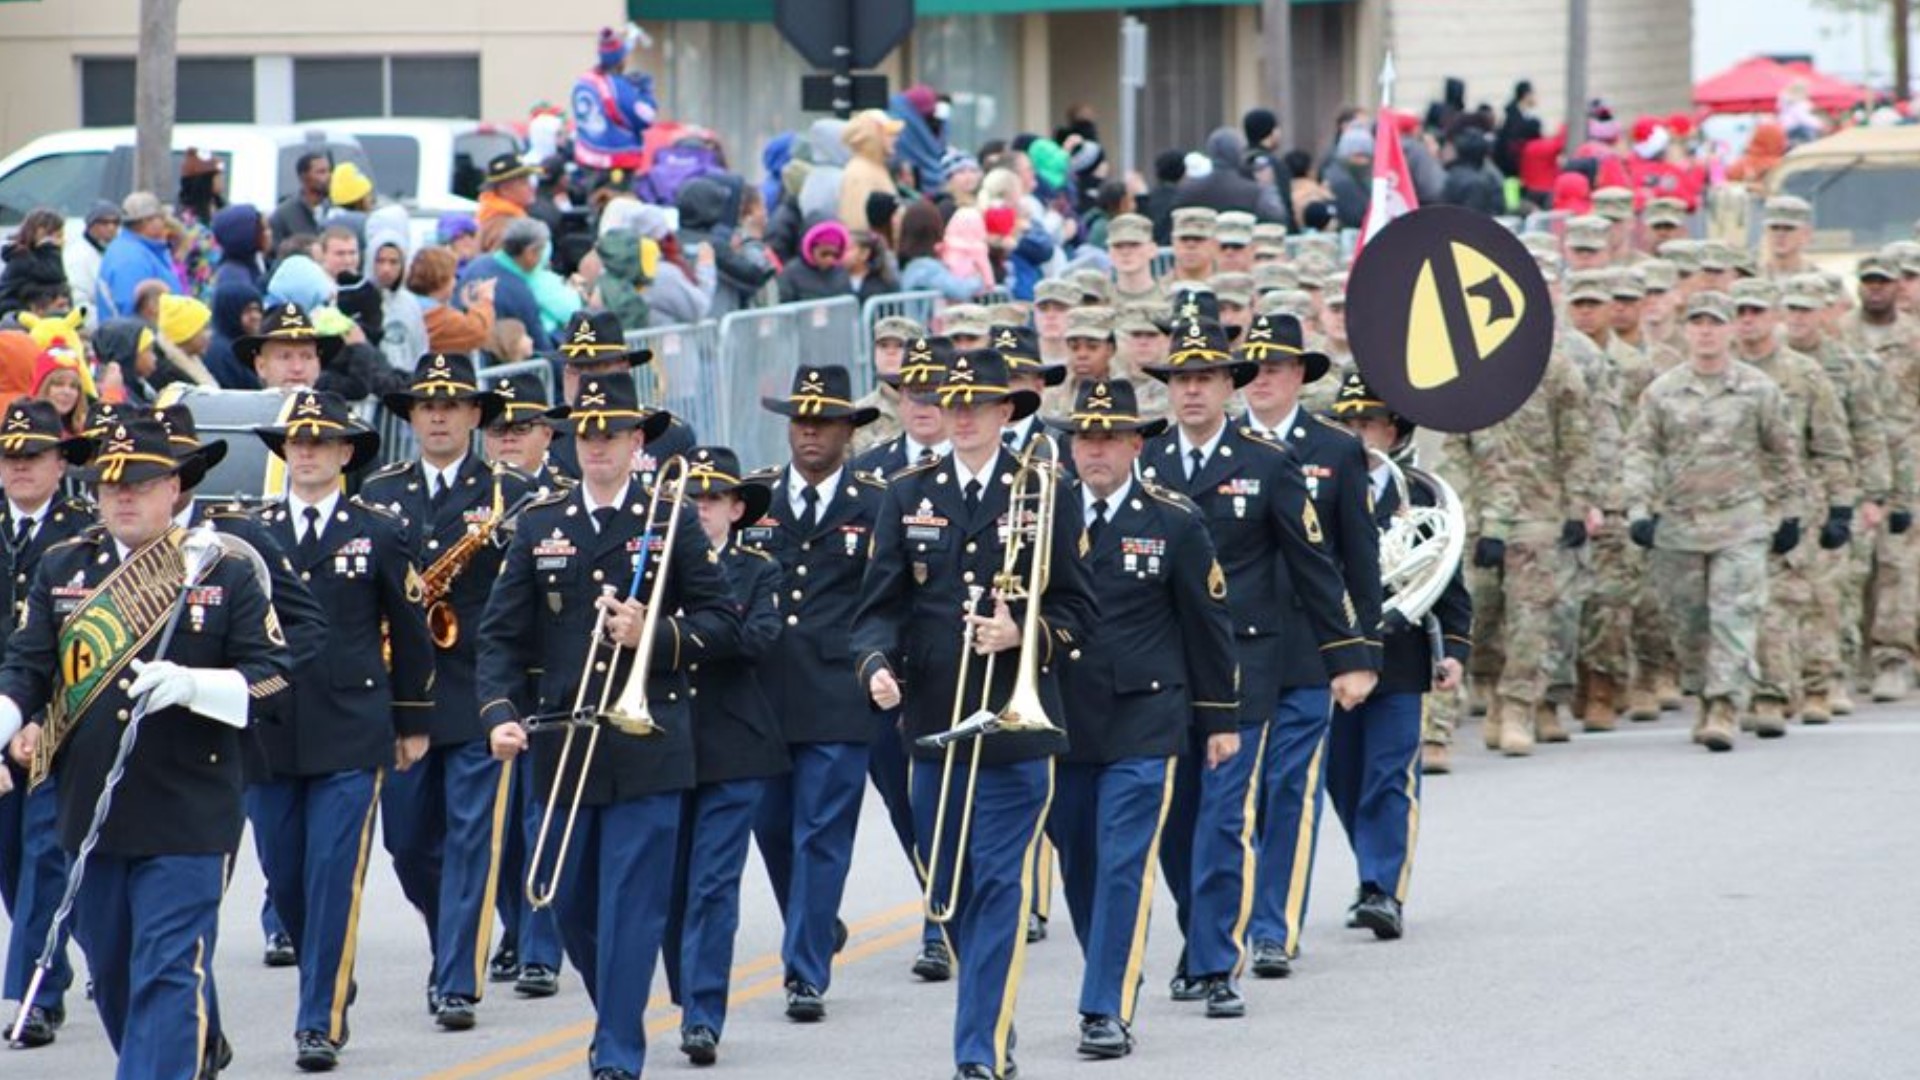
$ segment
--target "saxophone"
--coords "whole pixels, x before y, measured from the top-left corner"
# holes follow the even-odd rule
[[[493,543],[501,528],[511,528],[511,520],[534,495],[528,494],[511,508],[503,507],[502,483],[503,466],[496,462],[491,465],[493,480],[492,509],[488,518],[468,532],[421,573],[420,601],[426,609],[426,617],[431,639],[439,649],[451,648],[459,641],[460,627],[455,609],[449,598],[451,590],[476,555],[485,547]]]

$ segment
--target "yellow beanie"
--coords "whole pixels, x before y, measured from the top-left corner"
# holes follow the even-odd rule
[[[160,332],[167,341],[175,345],[182,345],[191,339],[210,323],[211,313],[207,305],[194,298],[168,294],[161,297],[158,318]]]
[[[329,194],[330,200],[335,206],[352,206],[373,192],[374,188],[373,181],[352,162],[341,162],[332,171]]]

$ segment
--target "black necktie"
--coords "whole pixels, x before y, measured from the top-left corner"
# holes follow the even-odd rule
[[[934,450],[930,447],[922,447],[919,453],[917,463],[923,465],[929,463],[935,459]]]
[[[819,494],[815,487],[809,485],[802,488],[801,495],[804,506],[799,522],[799,529],[803,535],[811,536],[817,529],[819,517]]]
[[[34,519],[30,517],[22,517],[17,521],[11,543],[12,550],[16,552],[23,551],[31,540],[34,524]]]
[[[1008,428],[1003,430],[1001,434],[1001,440],[1004,446],[1011,447],[1015,445],[1018,433],[1015,429]]]
[[[443,505],[450,490],[451,484],[445,473],[434,475],[430,500],[430,508],[437,512]]]
[[[1205,455],[1201,448],[1195,447],[1188,452],[1189,460],[1188,477],[1189,481],[1196,477],[1203,467],[1205,460]]]
[[[1086,529],[1089,545],[1097,542],[1107,524],[1108,502],[1104,499],[1096,499],[1092,505],[1093,513],[1093,518]]]
[[[964,490],[965,503],[970,513],[976,512],[979,508],[982,486],[978,479],[971,479],[966,484]]]
[[[597,533],[603,533],[609,527],[617,512],[617,507],[608,506],[597,508],[590,513],[594,522]]]
[[[317,507],[308,506],[303,510],[304,530],[297,543],[296,554],[302,566],[308,565],[320,554],[320,513]]]

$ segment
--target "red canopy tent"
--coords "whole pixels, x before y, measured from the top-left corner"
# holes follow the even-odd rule
[[[1693,95],[1695,106],[1710,112],[1723,113],[1773,112],[1776,108],[1781,91],[1795,82],[1804,81],[1815,108],[1831,112],[1843,111],[1863,102],[1871,102],[1875,96],[1871,90],[1823,74],[1804,64],[1783,64],[1765,57],[1756,56],[1696,84]]]

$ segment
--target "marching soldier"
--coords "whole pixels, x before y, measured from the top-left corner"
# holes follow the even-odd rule
[[[8,642],[27,605],[36,567],[45,553],[96,524],[94,508],[83,499],[60,497],[69,464],[82,464],[91,454],[92,443],[84,438],[68,438],[56,408],[47,401],[21,397],[8,405],[0,425],[0,511],[0,542],[4,542],[4,612],[0,612],[0,658],[8,655]],[[59,843],[57,784],[50,776],[30,791],[27,767],[32,733],[15,735],[4,766],[10,793],[0,794],[0,887],[10,922],[4,977],[4,1000],[22,1001],[66,879],[67,858]],[[51,1044],[65,1019],[65,994],[72,982],[72,972],[64,937],[35,1004],[29,1010],[17,1044],[27,1049]],[[29,718],[36,727],[41,717]]]
[[[398,514],[407,522],[415,560],[421,567],[437,653],[433,703],[425,725],[431,747],[416,767],[390,777],[382,786],[383,836],[406,897],[426,918],[434,959],[428,987],[428,1009],[442,1029],[457,1031],[472,1028],[486,981],[493,915],[487,892],[495,880],[511,773],[489,754],[475,686],[475,632],[503,556],[490,538],[531,489],[524,476],[469,452],[473,433],[501,415],[501,396],[479,388],[471,361],[463,355],[430,354],[421,358],[408,390],[386,395],[385,407],[410,422],[421,456],[374,472],[363,486],[363,499]]]
[[[874,445],[854,458],[854,470],[886,477],[908,466],[928,463],[951,452],[949,423],[930,392],[938,383],[953,352],[949,339],[942,337],[921,337],[910,344],[900,370],[890,381],[899,391],[899,414],[902,431],[894,438]]]
[[[850,373],[841,365],[801,366],[786,397],[762,399],[764,409],[786,418],[791,459],[785,468],[757,472],[752,479],[769,490],[771,507],[755,517],[746,539],[775,558],[781,571],[785,629],[762,669],[772,700],[780,703],[782,724],[792,763],[790,776],[768,780],[755,831],[786,921],[782,948],[788,1017],[801,1023],[824,1019],[838,921],[867,774],[875,721],[854,684],[834,676],[833,660],[851,660],[849,635],[885,481],[850,469],[847,455],[856,430],[876,420],[876,410],[852,404]]]
[[[1382,585],[1378,543],[1369,494],[1369,461],[1358,437],[1323,417],[1306,412],[1299,403],[1303,386],[1321,380],[1331,369],[1328,356],[1307,349],[1300,321],[1288,315],[1260,317],[1250,328],[1238,354],[1257,366],[1257,375],[1244,391],[1249,408],[1247,423],[1253,435],[1288,446],[1297,462],[1364,635],[1373,636],[1379,623]],[[1299,945],[1321,794],[1319,780],[1332,713],[1327,673],[1302,664],[1282,680],[1277,713],[1269,727],[1259,770],[1262,786],[1253,913],[1249,929],[1252,971],[1260,978],[1285,977]]]
[[[1724,293],[1708,291],[1693,296],[1687,310],[1688,364],[1660,376],[1648,389],[1628,438],[1625,478],[1633,542],[1652,551],[1651,571],[1664,585],[1687,690],[1700,696],[1704,709],[1694,729],[1695,741],[1716,752],[1733,749],[1736,719],[1749,700],[1760,618],[1767,597],[1766,552],[1783,555],[1798,545],[1805,484],[1783,393],[1772,380],[1736,359],[1732,345],[1732,302]]]
[[[875,446],[897,438],[901,433],[899,410],[900,395],[898,378],[909,343],[926,337],[926,331],[914,320],[900,316],[887,316],[874,324],[872,361],[875,370],[876,386],[856,405],[878,409],[876,421],[857,432],[854,441],[854,454],[861,454]]]
[[[248,816],[256,831],[273,904],[297,946],[300,991],[295,1026],[295,1064],[303,1071],[331,1071],[347,1038],[360,902],[379,794],[388,764],[404,773],[425,754],[428,742],[427,712],[435,653],[421,605],[421,586],[403,526],[395,515],[341,495],[342,478],[369,465],[379,451],[379,435],[354,421],[345,403],[330,392],[300,391],[283,411],[285,423],[255,430],[268,449],[287,463],[288,491],[284,504],[264,511],[261,517],[323,608],[332,636],[343,645],[293,673],[298,691],[287,716],[259,732],[270,775],[247,789]],[[381,655],[383,629],[391,661]]]
[[[1007,530],[1033,526],[1031,509],[1014,519],[1010,498],[1019,461],[999,443],[1000,430],[1038,408],[1038,394],[1011,388],[1005,359],[990,349],[956,354],[937,393],[953,421],[953,455],[895,474],[876,514],[874,546],[852,628],[858,678],[881,709],[903,706],[904,733],[916,739],[946,731],[957,708],[1002,707],[1022,666],[1020,613],[999,595],[976,607],[968,588],[988,587],[1003,569]],[[929,895],[943,905],[957,883],[958,906],[948,911],[959,967],[954,1051],[961,1080],[1001,1080],[1014,1074],[1012,1016],[1027,942],[1021,928],[1031,904],[1035,855],[1053,791],[1053,757],[1066,748],[1061,733],[1041,732],[987,734],[978,748],[947,747],[956,756],[980,755],[977,782],[969,785],[958,767],[951,785],[942,782],[941,753],[914,742],[911,791]],[[1032,558],[1051,560],[1039,611],[1038,689],[1049,717],[1064,717],[1056,681],[1058,657],[1079,646],[1097,618],[1084,567],[1076,555],[1081,513],[1070,499],[1057,499],[1051,536],[1037,537],[1012,570],[1029,581]],[[957,842],[960,799],[973,794],[972,821],[964,847]],[[1023,482],[1036,492],[1057,481],[1048,467]],[[946,798],[945,834],[935,837],[935,818]],[[962,649],[977,653],[960,675]]]
[[[1035,284],[1032,319],[1035,341],[1029,351],[1040,366],[1064,364],[1069,356],[1065,333],[1071,313],[1081,304],[1081,289],[1075,282],[1061,278],[1049,278]],[[997,327],[991,329],[989,336],[997,349],[1000,337]]]
[[[1153,223],[1142,214],[1130,213],[1116,216],[1108,224],[1107,250],[1113,267],[1113,302],[1115,306],[1142,305],[1158,310],[1164,305],[1164,295],[1154,278],[1152,266],[1158,248],[1153,239]]]
[[[664,960],[682,1012],[681,1049],[695,1065],[713,1065],[723,1030],[739,912],[740,884],[754,822],[768,782],[789,770],[789,757],[778,719],[763,690],[757,670],[782,635],[780,566],[767,553],[739,542],[740,531],[761,520],[773,498],[769,487],[743,482],[737,456],[727,447],[698,447],[691,453],[687,487],[707,542],[727,572],[742,628],[733,639],[689,639],[685,653],[694,719],[696,786],[685,794]]]
[[[1804,254],[1813,237],[1813,210],[1811,204],[1797,196],[1780,194],[1768,197],[1763,204],[1763,225],[1766,231],[1766,275],[1777,282],[1816,269]]]
[[[989,311],[985,306],[976,304],[958,304],[947,307],[942,320],[943,331],[956,351],[960,351],[988,347],[990,329],[992,322]]]
[[[1212,322],[1188,320],[1178,326],[1171,353],[1149,373],[1168,383],[1177,428],[1148,446],[1141,474],[1185,495],[1201,507],[1224,569],[1241,679],[1239,737],[1247,751],[1223,761],[1196,742],[1181,759],[1161,862],[1182,918],[1187,950],[1172,985],[1174,1000],[1205,1000],[1208,1016],[1238,1017],[1246,1011],[1237,979],[1245,958],[1244,931],[1252,912],[1252,883],[1245,880],[1252,862],[1259,776],[1285,687],[1332,675],[1333,698],[1343,706],[1357,705],[1373,689],[1378,645],[1366,637],[1294,450],[1230,423],[1225,407],[1235,391],[1255,378],[1258,364],[1229,355],[1226,331]]]
[[[1038,348],[1040,340],[1029,327],[996,324],[990,328],[988,347],[1000,353],[1007,363],[1012,387],[1042,396],[1065,382],[1069,371],[1065,364],[1043,360]],[[1013,454],[1023,453],[1043,428],[1037,413],[1013,421],[1002,433],[1002,441]]]
[[[551,406],[546,390],[536,376],[520,375],[494,383],[490,389],[502,399],[502,411],[482,430],[483,448],[488,460],[500,462],[522,473],[541,491],[572,487],[577,481],[554,461],[550,452],[554,439],[554,429],[547,421],[565,418],[568,406]]]
[[[1413,625],[1395,615],[1383,625],[1383,663],[1379,687],[1357,710],[1340,710],[1333,719],[1326,752],[1326,791],[1345,829],[1359,869],[1359,888],[1348,924],[1366,928],[1383,940],[1399,939],[1403,929],[1403,907],[1410,881],[1420,805],[1422,697],[1430,691],[1453,691],[1459,684],[1470,648],[1471,603],[1457,566],[1424,625]],[[1334,409],[1335,417],[1366,441],[1368,447],[1390,456],[1398,464],[1412,466],[1414,425],[1391,412],[1355,371],[1344,379]],[[1407,471],[1405,490],[1394,484],[1390,467],[1383,464],[1369,471],[1371,502],[1378,527],[1384,530],[1407,505],[1436,506],[1440,496],[1420,474]]]
[[[557,917],[569,960],[580,971],[597,1014],[588,1060],[594,1080],[636,1080],[645,1070],[646,1041],[643,1015],[671,904],[678,831],[685,793],[696,785],[687,646],[695,638],[722,649],[742,632],[723,568],[703,536],[692,508],[661,492],[659,522],[649,522],[649,493],[631,464],[644,451],[644,439],[667,431],[669,418],[640,408],[632,380],[622,375],[584,380],[568,420],[580,458],[581,484],[569,492],[553,492],[523,512],[483,618],[478,621],[480,721],[489,730],[492,751],[504,761],[524,752],[530,743],[527,723],[558,713],[563,721],[600,725],[592,767],[579,763],[584,731],[571,740],[543,733],[533,748],[538,792],[553,792],[556,771],[585,786],[566,865],[534,868],[534,875],[557,874]],[[613,728],[604,717],[572,721],[566,711],[578,699],[598,703],[604,686],[619,691],[639,662],[634,655],[649,619],[657,619],[644,684],[655,727],[650,735]],[[621,648],[588,667],[597,625]],[[668,574],[661,605],[649,610],[659,574]],[[540,670],[537,698],[526,698],[528,670]],[[671,547],[666,544],[669,515],[678,516]],[[574,756],[562,761],[563,742]]]
[[[1080,1053],[1105,1059],[1131,1053],[1134,1016],[1147,933],[1157,851],[1172,795],[1175,761],[1191,741],[1207,748],[1209,762],[1223,761],[1238,750],[1237,683],[1224,575],[1197,506],[1166,488],[1132,478],[1146,439],[1162,434],[1168,421],[1141,417],[1129,381],[1086,384],[1071,414],[1048,425],[1070,435],[1086,525],[1080,544],[1101,615],[1103,634],[1069,653],[1062,675],[1063,696],[1072,702],[1068,726],[1070,748],[1059,765],[1048,831],[1060,856],[1067,900],[1085,963],[1080,995]]]
[[[207,1020],[206,979],[228,860],[243,830],[243,733],[254,713],[288,689],[285,642],[249,553],[220,545],[206,555],[173,524],[175,498],[204,474],[204,458],[175,459],[165,427],[148,417],[111,426],[87,475],[99,492],[101,524],[44,553],[0,675],[0,734],[11,739],[25,718],[49,709],[45,722],[31,726],[24,748],[37,776],[50,767],[57,776],[59,842],[71,853],[91,838],[93,813],[136,709],[143,718],[87,864],[75,907],[75,937],[85,946],[95,1003],[117,1055],[121,1080],[194,1077],[201,1069]]]
[[[579,388],[586,380],[597,379],[604,382],[652,362],[653,352],[647,348],[628,349],[618,316],[610,312],[580,312],[573,314],[563,331],[558,348],[548,358],[560,365],[564,403],[575,404]],[[691,426],[669,412],[668,426],[658,438],[649,440],[636,466],[650,485],[653,472],[669,458],[689,452],[698,441]],[[578,474],[578,465],[571,429],[563,427],[553,433],[549,457],[570,477]],[[667,410],[643,409],[648,412]]]
[[[1172,215],[1173,263],[1168,274],[1160,280],[1164,296],[1171,297],[1180,286],[1187,283],[1205,285],[1215,271],[1217,248],[1215,237],[1218,215],[1215,210],[1205,207],[1183,207],[1174,210]]]

